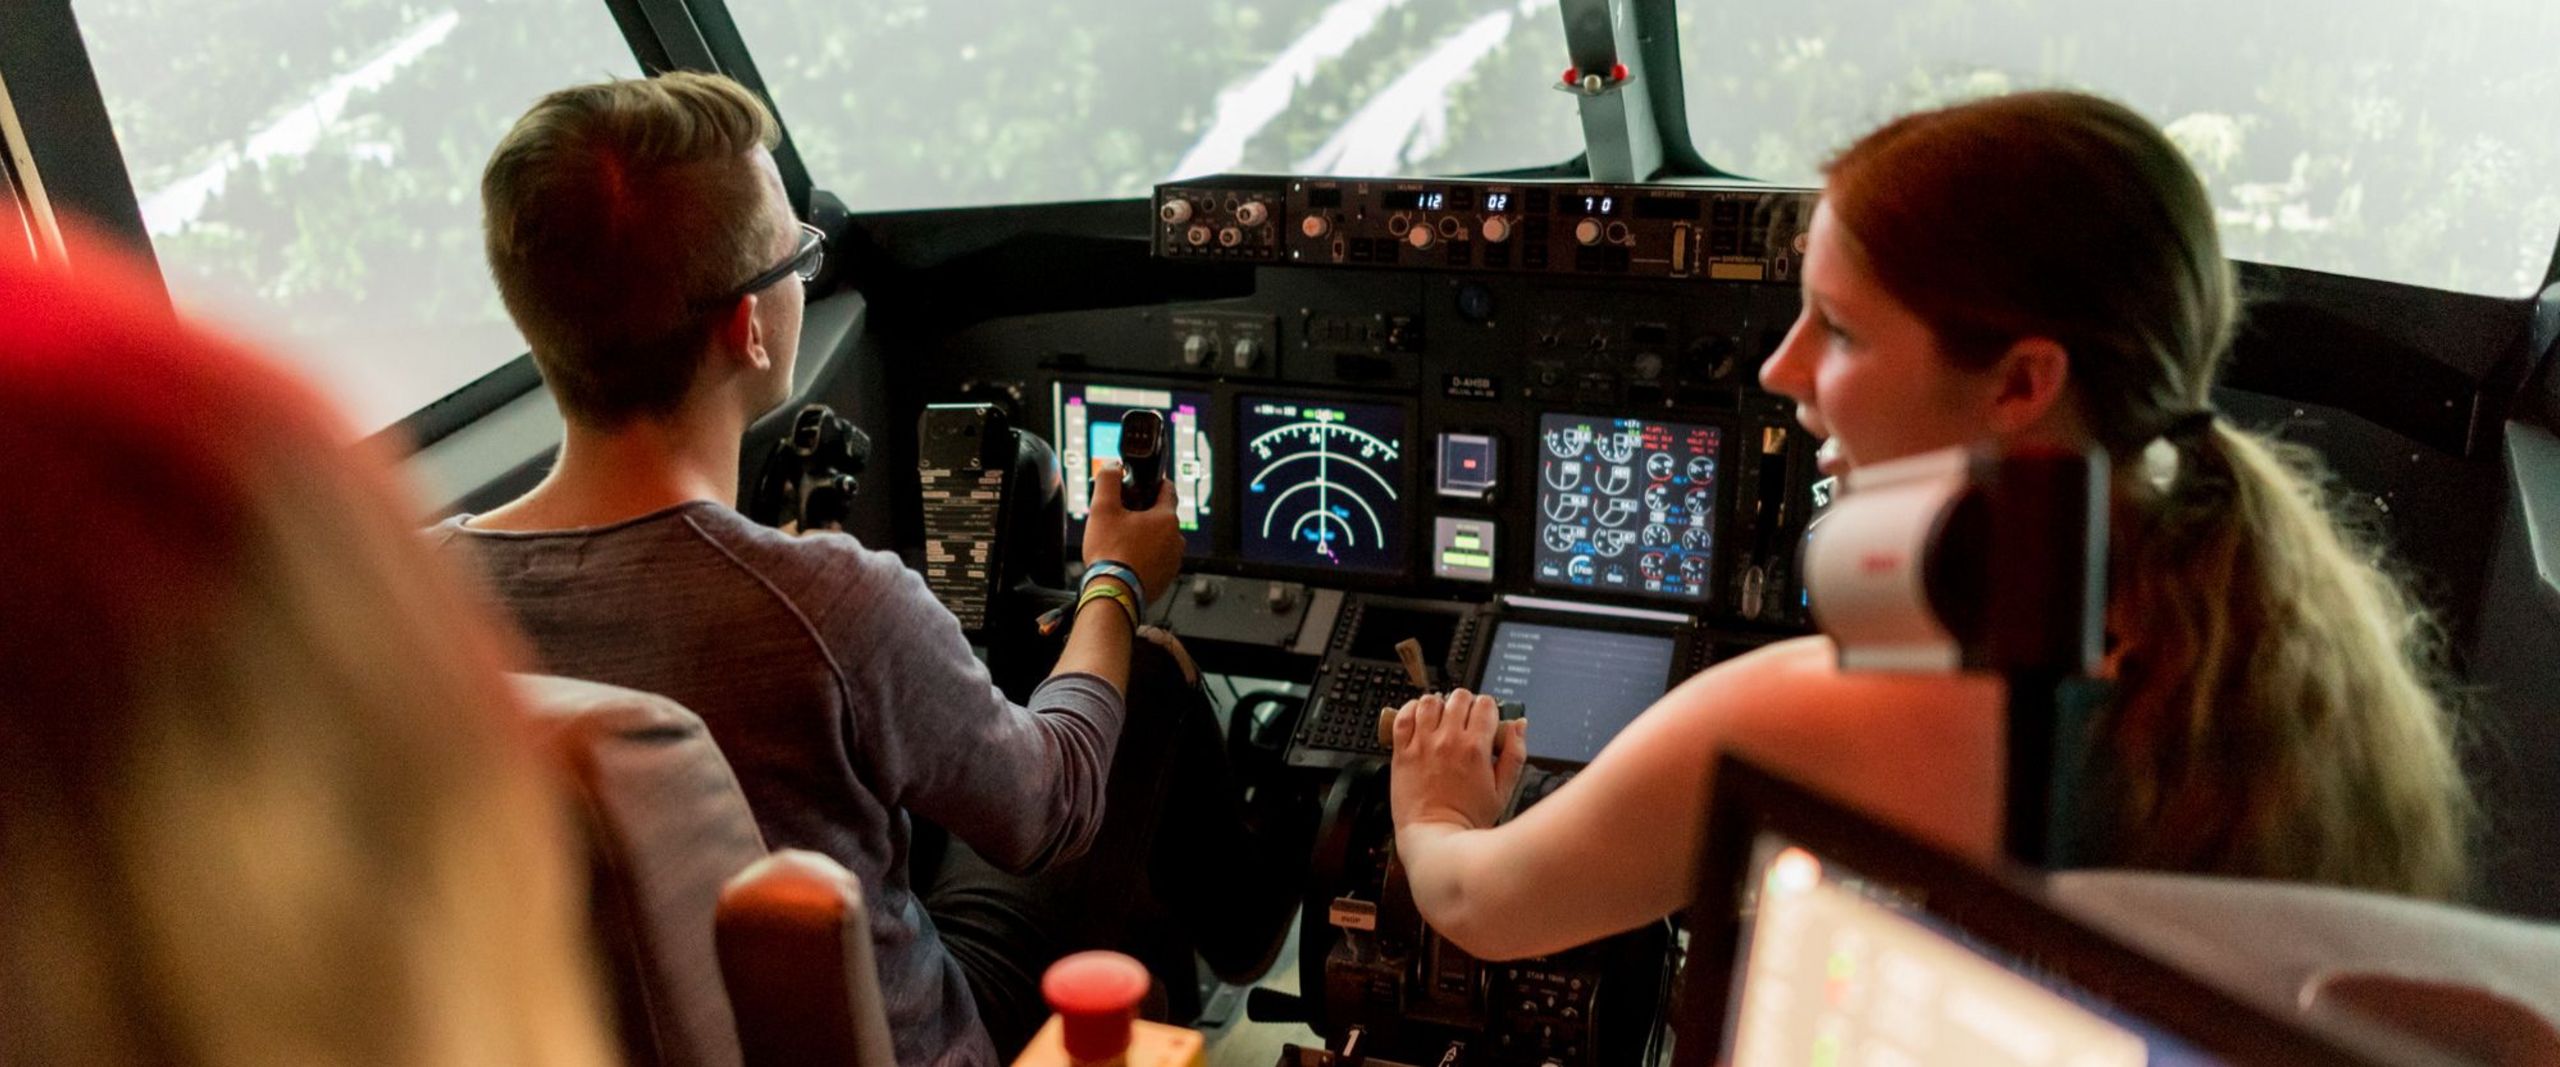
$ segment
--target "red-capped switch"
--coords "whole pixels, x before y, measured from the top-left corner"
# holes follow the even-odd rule
[[[1129,1049],[1137,1008],[1151,986],[1151,975],[1137,960],[1113,951],[1089,951],[1063,958],[1049,968],[1042,979],[1042,994],[1063,1022],[1064,1047],[1074,1064],[1101,1063],[1120,1057]]]

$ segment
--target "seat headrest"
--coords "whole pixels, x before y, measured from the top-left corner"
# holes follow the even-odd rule
[[[765,855],[764,843],[734,776],[699,717],[673,701],[637,691],[565,678],[526,676],[517,681],[548,751],[573,785],[589,848],[594,929],[612,973],[623,1043],[632,1064],[731,1067],[741,1062],[737,1030],[717,963],[714,923],[720,889],[729,878]]]

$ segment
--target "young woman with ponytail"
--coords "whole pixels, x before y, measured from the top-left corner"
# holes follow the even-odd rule
[[[2333,522],[2307,456],[2215,416],[2209,388],[2234,332],[2238,301],[2205,192],[2173,144],[2135,112],[2093,96],[2049,91],[1994,98],[1900,118],[1860,140],[1832,162],[1803,272],[1804,314],[1760,373],[1765,387],[1795,399],[1832,472],[1975,441],[2103,448],[2116,467],[2108,635],[2117,698],[2098,726],[2114,772],[2099,793],[2112,865],[2329,883],[2442,898],[2462,890],[2472,809],[2427,661],[2431,626],[2360,541]],[[1660,917],[1687,901],[1715,753],[1731,747],[1949,847],[1988,859],[1999,849],[2004,695],[1997,680],[1964,676],[1842,675],[1827,637],[1785,642],[1714,667],[1664,697],[1560,792],[1506,825],[1492,826],[1522,746],[1492,763],[1492,701],[1462,691],[1409,704],[1397,717],[1392,789],[1400,852],[1425,918],[1471,952],[1503,959],[1557,950]]]

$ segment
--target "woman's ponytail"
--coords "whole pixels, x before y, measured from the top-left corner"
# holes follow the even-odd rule
[[[2340,527],[2302,452],[2222,422],[2176,441],[2177,469],[2164,487],[2130,471],[2120,481],[2110,627],[2120,692],[2100,736],[2113,764],[2112,859],[2124,865],[2292,878],[2431,896],[2455,896],[2462,890],[2472,805],[2453,752],[2452,727],[2428,670],[2437,635],[2397,582],[2378,568],[2366,539]]]

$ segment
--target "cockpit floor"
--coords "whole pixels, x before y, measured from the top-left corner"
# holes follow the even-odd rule
[[[1247,1019],[1240,999],[1230,1020],[1217,1028],[1202,1027],[1207,1040],[1207,1067],[1273,1067],[1278,1064],[1284,1043],[1311,1046],[1322,1044],[1313,1030],[1301,1023],[1257,1022]],[[1302,925],[1293,927],[1272,970],[1256,983],[1256,987],[1292,994],[1300,992],[1299,939],[1303,931]]]

